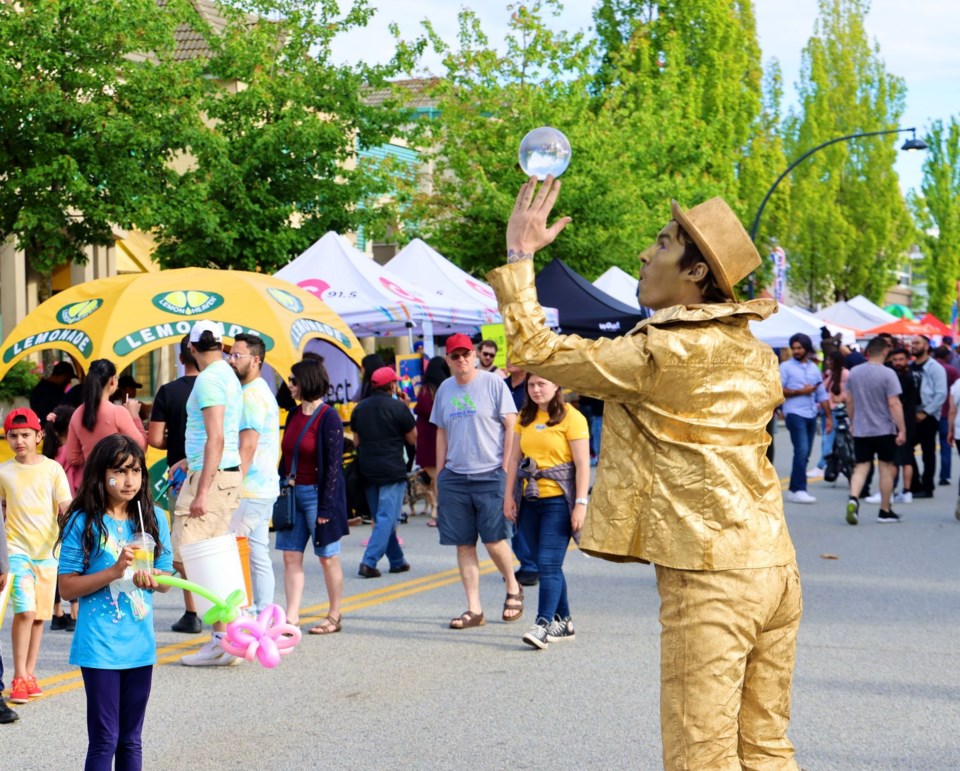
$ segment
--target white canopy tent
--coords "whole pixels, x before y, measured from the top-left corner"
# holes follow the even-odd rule
[[[638,284],[638,278],[630,275],[618,266],[612,266],[594,281],[592,282],[594,286],[624,304],[634,308],[641,308],[637,298]]]
[[[484,320],[479,323],[490,324],[501,322],[495,294],[491,287],[460,268],[420,239],[415,238],[389,261],[384,267],[393,274],[416,283],[442,298],[440,302],[445,305],[453,305],[461,309],[476,308]],[[553,308],[544,308],[548,325],[555,327],[559,326],[557,310]]]
[[[860,295],[848,301],[839,302],[812,314],[818,318],[861,331],[898,320],[894,315],[888,313]]]
[[[751,332],[760,340],[775,348],[788,347],[790,337],[798,332],[808,334],[816,347],[821,339],[821,327],[827,326],[832,335],[840,334],[843,343],[852,344],[856,339],[856,330],[826,322],[804,310],[780,304],[778,312],[759,322],[750,321]]]
[[[898,317],[886,311],[862,295],[859,295],[847,301],[847,304],[866,316],[876,318],[878,323],[875,326],[898,321]]]
[[[427,337],[463,332],[473,334],[486,322],[486,313],[480,305],[448,301],[430,290],[388,271],[336,233],[328,232],[302,254],[279,271],[275,275],[313,293],[325,301],[351,328],[357,336],[397,336],[419,332]]]

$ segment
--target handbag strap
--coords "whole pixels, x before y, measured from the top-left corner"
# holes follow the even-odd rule
[[[296,475],[297,465],[300,445],[306,433],[317,418],[319,418],[328,408],[328,404],[322,404],[309,418],[303,429],[302,429],[293,449],[293,456],[291,469],[287,479],[294,479]]]

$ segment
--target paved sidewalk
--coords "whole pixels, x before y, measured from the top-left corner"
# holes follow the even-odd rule
[[[489,566],[480,583],[488,621],[484,628],[462,631],[447,630],[447,621],[465,608],[452,549],[438,546],[435,532],[418,516],[400,529],[412,572],[368,581],[355,576],[368,528],[358,528],[344,541],[345,605],[343,633],[326,637],[308,637],[274,671],[247,664],[236,668],[193,670],[175,662],[201,640],[166,631],[179,614],[177,594],[160,595],[157,605],[158,640],[163,663],[157,667],[144,732],[146,769],[284,769],[335,768],[514,769],[555,767],[654,769],[660,767],[657,595],[651,566],[611,564],[570,551],[565,566],[578,637],[537,652],[519,640],[536,613],[536,589],[528,590],[524,619],[511,625],[499,621],[504,586]],[[814,480],[810,486],[816,505],[786,505],[804,583],[805,615],[800,634],[791,733],[804,769],[947,769],[960,767],[960,670],[956,663],[960,633],[960,523],[954,519],[955,488],[938,488],[936,498],[899,508],[903,523],[879,526],[868,503],[857,528],[844,522],[845,489]],[[84,696],[77,672],[67,664],[68,633],[46,632],[40,668],[49,695],[19,709],[21,721],[0,728],[0,769],[79,769],[85,748]],[[319,565],[308,557],[306,603],[322,613]],[[786,478],[791,454],[786,431],[777,433],[777,468]],[[9,663],[9,615],[0,634]],[[282,565],[277,557],[278,599],[282,599]]]

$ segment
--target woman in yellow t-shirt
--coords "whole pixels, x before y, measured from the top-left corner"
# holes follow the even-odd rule
[[[579,534],[584,522],[590,479],[589,450],[589,433],[586,419],[578,410],[564,403],[561,389],[554,383],[531,373],[527,379],[527,400],[520,412],[515,428],[511,458],[519,460],[508,469],[504,502],[504,515],[517,524],[539,568],[539,606],[536,624],[523,638],[524,643],[543,650],[551,642],[574,639],[574,632],[562,567],[571,536]]]

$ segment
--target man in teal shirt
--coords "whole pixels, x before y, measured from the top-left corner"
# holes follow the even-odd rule
[[[242,482],[239,433],[243,404],[242,388],[235,373],[223,358],[222,331],[218,323],[203,320],[195,323],[190,333],[190,349],[196,360],[200,371],[188,401],[185,440],[186,459],[177,465],[186,465],[187,477],[176,502],[172,539],[174,566],[184,576],[181,551],[182,546],[228,534],[232,514],[238,505]],[[181,658],[181,663],[188,666],[225,666],[239,663],[238,659],[225,652],[220,643],[226,625],[216,623],[211,641],[198,652]]]
[[[254,612],[258,613],[274,602],[275,580],[269,545],[269,525],[279,488],[280,433],[279,408],[274,394],[261,375],[261,368],[265,359],[266,347],[262,337],[250,334],[238,334],[227,359],[243,388],[243,411],[240,425],[239,446],[243,479],[240,503],[233,515],[231,530],[241,536],[247,536],[250,548],[250,562]]]

